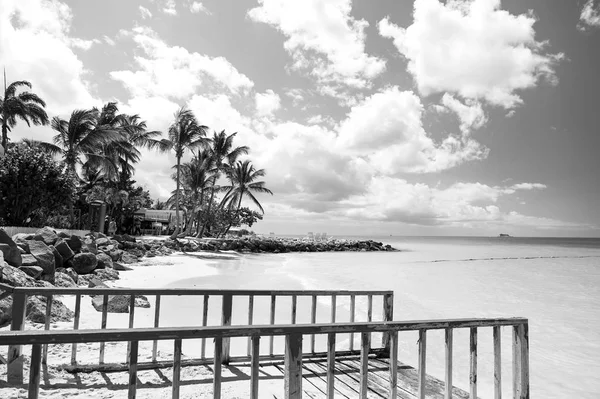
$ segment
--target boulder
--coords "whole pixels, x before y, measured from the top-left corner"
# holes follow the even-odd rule
[[[70,259],[74,256],[74,252],[73,251],[64,239],[58,239],[54,245],[54,246],[58,252],[61,256],[64,262],[68,261]]]
[[[3,267],[8,265],[4,260],[4,256],[2,251],[0,251],[0,268],[2,268]],[[0,279],[1,282],[1,277]],[[1,269],[0,270],[1,272]],[[1,276],[1,273],[0,275]]]
[[[69,274],[62,272],[57,272],[55,275],[55,286],[59,287],[72,288],[76,288],[77,286],[76,282],[73,280]]]
[[[119,272],[111,268],[108,268],[104,269],[95,269],[92,275],[97,278],[103,281],[109,281],[118,280],[119,278]]]
[[[62,231],[58,231],[57,234],[59,237],[65,239],[65,238],[69,238],[71,235],[69,233]]]
[[[19,241],[23,241],[32,240],[34,236],[33,234],[25,233],[17,233],[12,236],[12,240],[16,242]]]
[[[33,255],[29,254],[23,254],[22,257],[22,266],[37,266],[37,261],[35,257]]]
[[[55,258],[54,253],[51,248],[47,246],[44,242],[35,240],[31,240],[30,243],[30,251],[37,261],[37,265],[41,267],[44,271],[41,276],[43,280],[50,281],[54,281],[55,267]]]
[[[112,313],[129,313],[129,297],[124,295],[109,295],[107,305],[107,312]],[[101,312],[103,303],[103,296],[97,295],[92,300],[92,304],[97,311]]]
[[[114,250],[109,251],[109,255],[113,261],[119,261],[122,255],[123,251],[118,249]]]
[[[71,235],[69,238],[65,239],[66,242],[71,249],[72,251],[76,253],[80,251],[82,247],[82,243],[81,238],[75,235]]]
[[[97,239],[96,240],[96,245],[99,246],[108,245],[110,241],[108,238],[101,237]]]
[[[27,240],[23,238],[20,237],[15,237],[20,234],[18,234],[14,236],[13,240],[17,246],[25,251],[25,253],[29,253],[29,244],[30,240]]]
[[[64,273],[70,276],[72,280],[76,283],[78,282],[78,278],[79,276],[73,268],[70,267],[66,269]]]
[[[113,265],[114,270],[121,271],[128,271],[133,270],[133,269],[127,266],[121,264],[117,262],[114,262]]]
[[[136,242],[136,241],[135,237],[133,237],[127,234],[125,234],[121,236],[122,241],[125,242]],[[116,239],[115,237],[112,238]]]
[[[101,252],[96,255],[97,261],[97,269],[112,268],[113,268],[113,262],[112,258],[108,255],[102,252]]]
[[[78,274],[88,274],[92,272],[97,266],[97,262],[96,255],[89,253],[79,253],[74,256],[68,263]]]
[[[121,262],[127,264],[131,264],[139,262],[137,256],[135,256],[126,252],[124,252],[121,257]]]
[[[49,247],[52,251],[54,255],[55,261],[55,268],[61,267],[62,269],[63,265],[63,258],[55,247],[56,246],[50,245]]]
[[[47,245],[53,245],[59,238],[59,237],[54,230],[49,227],[44,227],[44,228],[37,230],[34,237],[34,240],[42,241],[43,242]]]
[[[152,307],[151,306],[146,296],[142,295],[137,295],[135,296],[134,305],[135,307],[148,308]]]
[[[2,276],[0,280],[3,283],[15,287],[33,287],[37,286],[36,281],[31,277],[27,275],[24,271],[17,268],[9,265],[5,265],[2,269]]]
[[[20,270],[24,272],[28,275],[35,279],[36,279],[41,276],[44,270],[42,267],[38,266],[20,266],[19,269]]]
[[[22,259],[21,257],[21,253],[15,242],[12,239],[6,232],[4,229],[0,228],[0,249],[3,253],[4,259],[8,264],[16,267],[21,266]]]
[[[34,296],[28,298],[26,310],[27,319],[35,323],[39,323],[44,324],[46,321],[46,308],[47,298],[43,296]],[[52,302],[50,322],[67,321],[72,321],[75,314],[61,302],[53,298]]]
[[[94,254],[94,255],[98,253],[97,244],[93,242],[89,243],[86,242],[82,248],[82,252],[88,252]]]

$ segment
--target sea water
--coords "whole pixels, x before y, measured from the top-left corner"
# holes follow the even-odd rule
[[[228,259],[214,260],[209,264],[217,270],[217,275],[176,281],[170,287],[249,289],[394,290],[394,320],[419,320],[449,318],[503,317],[527,317],[530,324],[530,377],[532,397],[600,399],[600,239],[385,237],[370,237],[401,250],[397,252],[342,252],[245,255]],[[493,397],[493,362],[491,329],[481,328],[478,335],[478,371],[479,397]],[[469,332],[456,330],[454,336],[454,385],[468,389],[469,353]],[[444,373],[443,331],[428,332],[427,353],[427,373],[443,379]],[[503,328],[502,339],[503,389],[506,397],[511,395],[511,328]],[[399,360],[412,365],[417,365],[417,336],[413,333],[401,333],[399,337]],[[254,323],[269,324],[269,298],[256,299]],[[276,323],[289,323],[289,304],[282,301],[277,304]],[[318,304],[318,321],[329,321],[331,302],[325,297]],[[247,315],[246,304],[234,303],[234,324],[245,324]],[[300,298],[298,305],[298,322],[307,322],[310,315],[310,303]],[[340,299],[337,304],[337,321],[347,321],[349,317],[349,302]],[[356,321],[366,320],[366,299],[358,298]],[[374,320],[381,319],[381,301],[374,303]],[[210,324],[218,324],[220,315],[215,311]],[[245,353],[245,345],[239,344],[234,348]],[[348,337],[337,346],[348,344]],[[171,320],[168,324],[176,324],[182,321]],[[187,303],[191,310],[196,305]]]

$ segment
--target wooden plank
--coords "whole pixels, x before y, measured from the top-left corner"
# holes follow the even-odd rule
[[[360,386],[360,399],[367,399],[368,389],[368,373],[369,359],[370,337],[370,333],[361,333],[361,353]]]
[[[316,320],[317,302],[317,297],[316,295],[312,295],[311,302],[311,319],[310,323],[312,324],[316,324]],[[315,353],[315,334],[311,334],[311,353]]]
[[[528,324],[523,324],[518,327],[519,331],[520,357],[520,399],[529,399],[530,395],[529,388],[530,390],[529,381],[529,345],[528,328]]]
[[[352,323],[327,323],[313,324],[245,326],[241,325],[234,325],[227,327],[218,326],[196,327],[170,327],[102,330],[94,329],[74,331],[70,330],[54,330],[47,332],[42,330],[14,331],[0,331],[0,337],[5,344],[12,345],[55,343],[118,342],[137,340],[141,341],[181,339],[192,339],[222,337],[245,337],[254,335],[267,336],[272,335],[279,336],[291,334],[306,334],[346,333],[353,332],[358,333],[367,332],[412,331],[481,326],[490,327],[497,325],[518,325],[526,323],[528,319],[460,319],[433,321],[400,321],[384,323],[380,322],[364,323],[360,322]]]
[[[502,383],[501,372],[502,368],[501,355],[501,327],[493,327],[493,343],[494,365],[494,399],[502,399]]]
[[[202,326],[205,327],[207,326],[208,313],[209,299],[209,295],[204,295],[203,300],[203,309]],[[201,349],[201,358],[205,360],[206,342],[206,338],[202,338]]]
[[[290,334],[285,336],[285,365],[284,388],[284,395],[285,399],[302,399],[302,334]]]
[[[129,366],[129,376],[128,395],[128,399],[136,399],[137,379],[137,371],[138,349],[138,341],[132,341],[130,344],[130,350],[128,358]]]
[[[272,294],[271,298],[270,315],[270,325],[274,325],[275,323],[275,318],[276,300],[276,296]],[[269,350],[269,354],[273,356],[274,344],[274,336],[270,336]]]
[[[423,329],[419,330],[418,353],[418,399],[426,399],[426,394],[425,385],[427,376],[426,373],[426,345],[427,331]]]
[[[129,312],[129,328],[132,329],[134,328],[134,319],[135,299],[135,295],[130,295]],[[129,353],[131,349],[131,342],[128,342],[127,347],[127,352],[126,359],[129,359]]]
[[[254,296],[249,296],[248,317],[248,324],[250,327],[253,323],[254,303]],[[251,357],[252,338],[253,337],[248,337],[247,355]]]
[[[37,399],[39,396],[40,370],[41,370],[41,357],[42,349],[41,345],[37,344],[38,345],[32,345],[31,361],[30,368],[29,382],[28,391],[28,399]]]
[[[470,384],[470,398],[477,399],[477,328],[470,328],[470,372],[469,376]]]
[[[51,312],[53,300],[53,295],[50,295],[46,297],[45,323],[44,330],[48,331],[50,329],[51,317]],[[43,348],[42,363],[46,364],[47,360],[48,350],[48,344],[44,344]]]
[[[334,397],[338,398],[341,396],[348,399],[355,399],[358,395],[357,389],[358,385],[355,381],[350,380],[346,375],[334,368],[333,374],[335,382],[334,385]],[[327,374],[328,372],[327,365],[319,361],[307,361],[303,363],[303,367],[308,370],[314,375],[319,377],[324,376],[325,378],[325,391],[327,391]],[[323,396],[327,397],[327,393]]]
[[[73,330],[78,330],[79,328],[81,309],[81,295],[76,295],[75,310],[74,321]],[[76,363],[77,343],[72,343],[71,363],[73,365],[77,364]]]
[[[7,362],[7,380],[10,385],[19,385],[23,384],[23,364],[24,358],[22,354],[22,344],[12,344],[8,341],[3,341],[9,344],[9,348]],[[13,297],[11,331],[19,331],[23,330],[26,314],[27,294],[14,292]]]
[[[393,293],[383,295],[383,322],[389,322],[393,320],[393,312],[394,298]],[[387,331],[382,334],[382,347],[386,349],[389,353],[390,348],[389,335]]]
[[[215,347],[213,359],[213,399],[221,399],[221,381],[222,371],[221,356],[218,355],[223,352],[222,351],[223,342],[222,344],[222,338],[218,337],[219,338],[215,338]]]
[[[343,373],[348,378],[347,381],[352,382],[359,391],[353,397],[360,397],[361,394],[360,389],[362,380],[361,379],[361,359],[343,358],[336,363],[336,370],[338,374]],[[368,382],[367,398],[389,398],[389,381],[382,381],[381,379],[377,379],[371,366],[372,357],[369,360],[369,371],[366,375]]]
[[[295,295],[293,296],[292,296],[291,315],[291,324],[296,324],[297,303],[297,296]]]
[[[518,336],[519,332],[519,327],[514,325],[513,330],[513,346],[512,355],[513,365],[512,369],[513,373],[513,398],[520,399],[521,395],[521,389],[520,350],[520,341]]]
[[[221,325],[226,327],[231,325],[232,311],[232,305],[233,297],[230,295],[224,295],[222,299],[222,312]],[[223,338],[222,352],[220,353],[222,364],[229,364],[230,346],[230,338]]]
[[[447,328],[445,331],[445,380],[444,399],[452,399],[453,379],[453,329]]]
[[[327,348],[327,397],[329,399],[333,399],[335,390],[335,377],[334,373],[335,369],[335,355],[336,333],[328,333]]]
[[[337,303],[337,297],[334,293],[331,297],[331,317],[330,319],[331,323],[335,323],[336,319]]]
[[[258,391],[259,383],[259,371],[260,349],[260,336],[252,336],[251,339],[252,343],[251,362],[251,373],[250,396],[251,399],[258,399],[259,397]]]
[[[182,340],[177,338],[174,342],[174,356],[173,367],[172,390],[172,399],[178,399],[180,394],[180,378],[181,366],[182,344]],[[216,353],[214,357],[218,357]]]
[[[154,325],[155,328],[158,328],[160,323],[159,324],[160,314],[161,297],[160,295],[156,295],[155,304]],[[157,354],[157,346],[158,342],[157,340],[153,340],[152,358],[152,362],[156,362]]]
[[[353,323],[355,320],[355,309],[356,299],[355,295],[351,295],[350,298],[350,323]],[[349,339],[349,350],[353,350],[354,348],[354,334],[351,333]]]
[[[368,303],[367,318],[367,322],[371,322],[372,320],[373,301],[373,296],[374,295],[370,294],[368,296]]]
[[[107,325],[107,315],[108,299],[108,295],[105,294],[103,297],[102,312],[101,326],[101,330],[105,330]],[[99,364],[103,364],[104,363],[105,353],[105,342],[101,342],[100,344],[99,355]]]
[[[397,330],[390,333],[390,350],[389,365],[390,363],[389,372],[390,381],[389,388],[389,399],[396,399],[397,397],[398,362],[398,334]]]

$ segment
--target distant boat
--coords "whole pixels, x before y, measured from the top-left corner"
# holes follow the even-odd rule
[[[503,233],[499,234],[499,237],[510,237],[510,235],[508,234]]]

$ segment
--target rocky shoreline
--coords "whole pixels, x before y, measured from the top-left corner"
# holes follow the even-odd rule
[[[171,240],[137,239],[128,235],[116,235],[111,237],[95,232],[82,237],[44,227],[32,234],[21,233],[10,236],[0,227],[0,283],[15,287],[106,287],[105,281],[119,280],[119,271],[131,270],[127,265],[136,263],[145,257],[166,256],[176,251],[187,252],[210,251],[233,251],[242,253],[330,252],[335,251],[396,251],[389,245],[370,240],[343,240],[331,239],[323,241],[290,238],[258,237],[254,236],[220,239],[205,239],[187,238]],[[45,323],[46,296],[33,296],[28,299],[26,318],[34,323]],[[53,299],[51,321],[72,321],[73,313],[57,299]],[[108,312],[128,313],[129,297],[116,295],[109,298]],[[0,300],[0,327],[7,325],[12,320],[12,295]],[[142,295],[135,300],[135,306],[148,307],[149,303]],[[101,311],[100,296],[91,300],[96,310]]]

